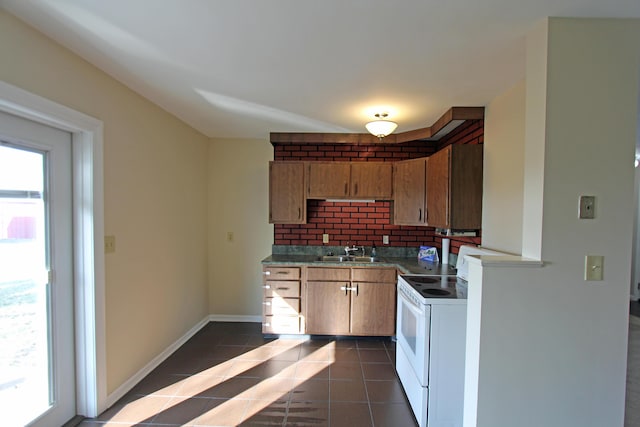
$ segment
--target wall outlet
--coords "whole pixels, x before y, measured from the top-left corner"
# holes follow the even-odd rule
[[[383,244],[389,244],[389,236],[387,235],[383,235]]]
[[[595,219],[595,196],[588,196],[582,195],[584,196],[580,196],[579,203],[579,219]]]
[[[325,244],[329,243],[329,234],[323,234],[322,241]]]
[[[111,235],[104,237],[104,250],[105,254],[110,253],[114,253],[115,251],[115,236]]]

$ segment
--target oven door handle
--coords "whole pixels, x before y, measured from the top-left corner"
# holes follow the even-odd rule
[[[415,303],[412,299],[407,296],[404,295],[404,292],[401,291],[399,294],[403,302],[405,302],[407,306],[412,312],[414,315],[419,316],[424,315],[424,307]]]

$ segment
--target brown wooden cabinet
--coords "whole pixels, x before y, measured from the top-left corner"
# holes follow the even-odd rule
[[[396,285],[396,270],[392,268],[365,268],[352,268],[352,278],[351,287],[356,289],[351,291],[350,335],[391,336],[395,334]]]
[[[378,268],[364,267],[360,268],[336,267],[307,267],[307,279],[304,285],[304,315],[306,323],[306,333],[328,335],[391,336],[395,330],[395,294],[396,272],[395,268]]]
[[[351,162],[351,197],[363,199],[391,199],[392,195],[392,164],[389,162]]]
[[[309,334],[332,335],[349,335],[349,292],[346,288],[350,288],[350,268],[316,267],[307,267],[307,276],[304,288],[304,294],[305,308],[304,312],[306,327],[305,332]]]
[[[280,334],[300,334],[304,326],[301,322],[301,267],[291,266],[263,266],[263,318],[262,329],[263,333],[271,334],[275,333]]]
[[[426,225],[426,173],[428,165],[428,158],[419,158],[410,160],[395,162],[393,168],[393,222],[397,225],[410,225],[415,226]]]
[[[319,199],[334,198],[344,198],[349,195],[350,175],[350,162],[308,162],[308,172],[307,197]]]
[[[347,198],[358,199],[390,199],[392,195],[392,164],[383,162],[308,162],[307,198],[318,199],[343,199]]]
[[[430,156],[428,160],[427,177],[427,222],[429,226],[448,229],[480,229],[482,217],[483,157],[483,145],[451,145]]]
[[[284,161],[269,162],[269,223],[289,223],[293,224],[306,222],[306,201],[304,191],[305,184],[304,173],[305,170],[303,162]]]

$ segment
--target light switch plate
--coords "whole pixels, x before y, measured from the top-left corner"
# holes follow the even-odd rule
[[[580,196],[579,207],[579,219],[595,219],[595,196],[588,196],[582,195],[584,196]]]
[[[329,243],[329,234],[323,234],[322,240],[324,244]]]
[[[584,280],[589,281],[603,281],[603,267],[604,257],[602,256],[587,255],[585,258],[585,276]]]

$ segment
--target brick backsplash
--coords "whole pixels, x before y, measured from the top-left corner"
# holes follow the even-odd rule
[[[382,143],[374,145],[330,144],[300,144],[278,145],[274,145],[274,160],[335,161],[392,161],[403,160],[427,156],[431,155],[436,151],[436,147],[431,143],[411,142],[400,144],[388,144]]]
[[[417,247],[421,245],[441,247],[441,236],[436,235],[433,227],[402,226],[391,224],[392,202],[388,201],[364,202],[332,202],[320,200],[307,200],[307,224],[274,224],[274,245],[301,245],[322,246],[322,234],[330,234],[330,246],[357,245],[371,246],[375,244],[381,248],[384,234],[389,236],[389,246],[400,247]],[[483,120],[471,120],[464,123],[451,133],[436,143],[415,141],[410,143],[388,144],[274,144],[274,160],[327,161],[396,161],[428,156],[441,148],[451,144],[483,144]],[[463,237],[451,236],[451,253],[457,254],[461,244],[480,245],[481,237]]]

